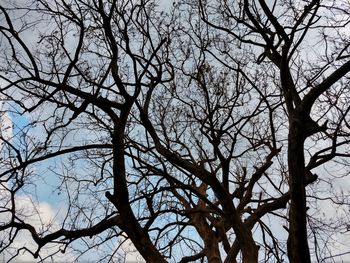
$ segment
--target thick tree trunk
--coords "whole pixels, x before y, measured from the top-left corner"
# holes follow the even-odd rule
[[[237,218],[233,223],[235,227],[234,228],[239,244],[240,248],[242,252],[242,262],[245,263],[257,263],[258,261],[258,254],[259,248],[256,244],[253,238],[252,234],[250,230],[241,220]]]
[[[251,245],[253,246],[248,247],[248,250],[242,250],[242,258],[243,258],[242,262],[245,263],[257,263],[258,261],[258,251],[259,249],[257,245],[253,244]]]
[[[290,121],[290,128],[288,140],[288,155],[289,177],[290,196],[291,200],[289,215],[289,224],[288,251],[288,256],[291,263],[311,263],[307,235],[306,203],[306,195],[305,188],[306,184],[305,179],[304,143],[304,136],[302,124],[302,121]]]
[[[219,247],[219,243],[215,231],[213,231],[207,221],[206,213],[194,213],[189,215],[190,218],[196,228],[204,243],[205,250],[205,255],[208,261],[214,263],[222,263]],[[207,184],[202,183],[201,187],[198,188],[198,190],[202,195],[206,195],[207,189]],[[197,204],[196,208],[206,210],[206,203],[200,199]]]
[[[166,263],[166,261],[150,239],[148,233],[143,230],[135,217],[130,205],[128,189],[126,178],[126,174],[124,150],[124,132],[123,127],[116,125],[115,137],[113,139],[113,162],[114,184],[114,191],[112,196],[108,191],[106,194],[107,198],[114,204],[118,211],[122,220],[120,227],[128,236],[138,251],[147,262],[162,263]]]

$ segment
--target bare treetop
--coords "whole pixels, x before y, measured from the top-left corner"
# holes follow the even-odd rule
[[[25,255],[37,260],[61,259],[59,253],[69,254],[69,260],[97,260],[117,262],[126,258],[123,242],[131,243],[146,262],[293,262],[334,262],[347,257],[347,248],[336,243],[347,238],[348,224],[349,189],[343,179],[348,174],[350,129],[349,122],[349,3],[345,1],[276,1],[251,0],[231,1],[152,1],[81,0],[63,1],[34,0],[30,1],[3,1],[0,6],[0,95],[3,105],[0,109],[0,118],[13,126],[0,125],[0,249],[6,261],[15,261]],[[42,204],[58,213],[47,221]]]

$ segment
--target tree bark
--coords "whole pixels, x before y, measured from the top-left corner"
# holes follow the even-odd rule
[[[124,142],[124,130],[127,117],[126,113],[118,124],[115,125],[115,132],[113,140],[113,163],[114,185],[114,191],[112,196],[108,191],[106,194],[107,198],[112,202],[120,213],[120,217],[122,221],[120,227],[128,236],[138,251],[147,262],[167,263],[165,259],[151,241],[147,232],[142,229],[135,216],[130,205],[128,187],[126,179],[125,157],[124,152],[125,147]]]
[[[258,261],[258,252],[259,248],[255,243],[249,242],[248,246],[245,247],[248,249],[242,249],[242,258],[243,258],[242,262],[245,263],[257,263]]]
[[[234,230],[238,240],[240,248],[242,252],[242,262],[245,263],[257,263],[258,261],[258,254],[259,248],[256,244],[253,238],[252,233],[250,230],[240,219],[237,218],[233,220]]]
[[[305,177],[304,142],[304,134],[302,124],[303,123],[301,117],[297,120],[291,117],[289,134],[288,139],[288,156],[289,176],[290,198],[291,201],[289,215],[289,233],[287,245],[288,256],[291,263],[311,263],[307,236],[306,202],[306,197],[305,186],[306,186]]]

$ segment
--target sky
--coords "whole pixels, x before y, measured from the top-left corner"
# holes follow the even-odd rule
[[[16,196],[17,211],[21,211],[26,222],[32,225],[38,230],[44,225],[49,226],[54,230],[58,230],[62,219],[60,215],[64,215],[66,209],[59,198],[55,198],[55,194],[49,193],[53,190],[44,183],[37,185],[38,191],[38,196],[32,196],[29,194],[21,194]],[[14,134],[16,134],[28,123],[24,116],[14,115],[9,114],[4,103],[0,101],[0,133],[7,141],[15,140]],[[125,262],[130,262],[141,263],[145,262],[142,257],[137,251],[130,240],[126,240],[121,238],[118,242],[123,242],[121,249],[124,256]],[[27,231],[20,231],[20,234],[11,247],[14,249],[19,248],[25,245],[31,248],[35,249],[36,245]],[[59,254],[54,256],[49,260],[56,261],[65,261],[70,262],[74,260],[74,252],[68,250],[65,254]],[[31,254],[24,252],[22,252],[15,260],[19,262],[30,261],[34,260]],[[56,245],[52,245],[43,249],[42,257],[45,257],[58,249]],[[0,186],[0,203],[9,199],[9,193],[4,188]],[[9,214],[0,213],[0,222],[6,222],[9,218]],[[5,253],[0,256],[0,261],[8,259],[10,255],[9,253]],[[93,255],[86,254],[88,255],[82,258],[89,259],[93,258]],[[1,204],[2,208],[6,204]],[[0,140],[0,149],[2,145]],[[39,201],[35,201],[37,197]],[[32,212],[36,210],[36,214]]]
[[[43,183],[38,185],[39,190],[38,193],[38,199],[39,203],[37,205],[38,215],[34,216],[27,216],[27,221],[38,227],[42,224],[41,223],[54,226],[58,226],[57,215],[61,211],[66,209],[61,207],[60,198],[56,195],[52,195],[52,190]],[[25,116],[15,115],[9,113],[6,108],[7,106],[2,103],[0,107],[1,117],[1,123],[0,127],[1,133],[4,137],[9,139],[13,137],[13,135],[18,133],[28,122]],[[131,243],[128,241],[123,244],[122,249],[126,252],[125,261],[129,261],[144,262],[139,254]],[[29,195],[24,194],[17,197],[17,201],[19,205],[18,209],[23,210],[28,214],[33,207],[34,197]],[[25,233],[21,233],[21,238],[13,246],[19,246],[30,243],[30,237]],[[348,180],[344,179],[340,179],[335,182],[339,187],[343,187],[345,190],[350,189],[350,184]],[[339,246],[339,251],[344,251],[348,246],[348,241],[350,240],[350,236],[337,237],[343,243],[343,247]],[[334,212],[331,205],[323,207],[324,212],[330,214]],[[19,260],[32,260],[31,256],[27,254],[19,256]],[[343,257],[343,259],[350,262],[350,255]],[[46,181],[55,185],[58,181]],[[2,188],[0,190],[0,196],[5,194]],[[62,260],[62,255],[60,255],[56,258]],[[67,255],[67,259],[68,261],[72,255]],[[0,218],[0,220],[6,220],[6,218]],[[168,3],[170,2],[164,1],[161,3]],[[53,250],[48,249],[47,253]],[[4,200],[7,197],[2,196]]]
[[[62,215],[65,215],[67,209],[62,201],[57,194],[53,193],[53,189],[48,187],[47,183],[53,185],[58,183],[54,176],[50,179],[37,183],[38,192],[34,195],[27,193],[22,193],[16,197],[17,211],[21,211],[26,222],[34,226],[38,231],[43,225],[49,226],[54,230],[59,230],[62,219]],[[15,141],[22,130],[29,122],[25,115],[14,114],[14,105],[6,104],[0,97],[0,133],[6,140]],[[115,242],[123,242],[120,248],[122,256],[124,255],[125,262],[141,263],[145,262],[134,246],[131,241],[121,238]],[[25,245],[30,248],[36,249],[36,245],[27,231],[20,231],[19,235],[11,247],[10,251],[14,251],[14,249],[19,248]],[[50,258],[53,262],[62,261],[73,262],[75,254],[72,250],[68,250],[64,255],[60,253]],[[29,262],[34,259],[31,254],[23,251],[15,260],[19,262]],[[0,203],[9,199],[9,193],[3,188],[8,185],[0,186]],[[57,250],[57,245],[51,245],[43,249],[42,257],[45,257]],[[6,222],[9,218],[9,214],[0,213],[0,222]],[[5,253],[0,256],[0,261],[9,259],[10,253]],[[89,259],[90,261],[95,255],[87,253],[81,260]],[[0,88],[6,84],[0,81]],[[3,144],[0,139],[0,150]],[[5,203],[0,205],[5,208]],[[36,214],[32,212],[36,210]]]

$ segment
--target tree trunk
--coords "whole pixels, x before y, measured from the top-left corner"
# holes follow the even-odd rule
[[[258,254],[259,248],[256,244],[253,238],[252,234],[250,230],[240,219],[236,219],[233,223],[235,225],[234,230],[238,240],[240,248],[242,252],[242,262],[245,263],[257,263],[258,261]]]
[[[119,212],[122,220],[122,224],[120,227],[128,236],[138,251],[147,262],[167,263],[166,261],[151,241],[148,233],[143,230],[135,217],[130,205],[128,189],[126,178],[126,174],[124,150],[125,149],[124,140],[124,133],[123,126],[114,125],[116,126],[115,136],[113,142],[113,164],[114,186],[114,190],[113,195],[107,193],[107,197],[115,206]]]
[[[302,125],[302,121],[291,121],[290,123],[290,127],[288,139],[288,155],[289,177],[290,196],[291,200],[289,215],[289,233],[287,247],[289,259],[291,263],[311,263],[307,235],[306,203],[305,180],[305,171],[304,148],[304,134]]]

